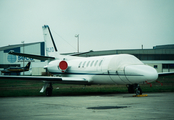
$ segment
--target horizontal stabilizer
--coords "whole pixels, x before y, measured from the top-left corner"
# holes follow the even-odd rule
[[[12,51],[10,51],[9,54],[16,55],[20,56],[27,57],[40,60],[54,60],[55,58],[56,57],[43,56],[39,55],[27,54],[23,53],[19,53]]]

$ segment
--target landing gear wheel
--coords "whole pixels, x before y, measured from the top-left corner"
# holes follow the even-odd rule
[[[51,96],[52,94],[52,88],[48,87],[46,90],[46,94],[47,96]]]
[[[46,89],[46,93],[45,91],[46,95],[47,96],[51,96],[52,94],[53,86],[52,88],[52,83],[49,83],[49,85]]]
[[[135,90],[136,95],[142,95],[142,91],[140,87],[137,87]]]
[[[135,88],[135,85],[127,85],[128,91],[130,93],[134,93],[135,91],[134,92]]]
[[[127,85],[126,85],[128,89],[128,92],[131,93],[136,93],[136,95],[142,95],[142,91],[139,85],[138,84],[134,84],[130,85],[131,84]]]

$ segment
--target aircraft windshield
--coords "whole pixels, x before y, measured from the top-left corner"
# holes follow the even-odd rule
[[[111,60],[109,64],[108,70],[123,70],[125,66],[130,65],[143,65],[143,63],[138,59],[134,56],[133,55],[123,54],[119,54],[121,55],[114,56]]]

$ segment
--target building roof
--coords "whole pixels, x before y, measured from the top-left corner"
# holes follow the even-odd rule
[[[158,45],[153,47],[153,49],[174,49],[174,44],[170,44],[166,45]]]
[[[6,50],[7,49],[11,49],[19,47],[23,47],[23,44],[17,44],[15,45],[10,45],[2,47],[0,47],[0,51]],[[41,42],[35,42],[33,43],[24,43],[25,46],[34,45],[34,44],[43,43]],[[43,40],[43,42],[44,42],[44,41]]]
[[[152,54],[150,55],[155,54],[169,54],[174,55],[174,48],[172,49],[173,48],[164,49],[166,48],[162,48],[158,49],[127,49],[111,50],[95,51],[88,53],[80,55],[79,56],[83,57],[98,56],[106,55],[121,54],[131,54],[135,55],[140,54]],[[68,55],[73,53],[62,53],[62,55]]]

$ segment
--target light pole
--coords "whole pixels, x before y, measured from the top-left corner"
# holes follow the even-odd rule
[[[76,34],[75,36],[77,39],[77,53],[79,53],[79,34]]]
[[[20,42],[23,43],[23,54],[24,52],[24,41]],[[24,67],[24,56],[23,58],[23,69]],[[24,70],[23,72],[23,77],[24,75]]]

